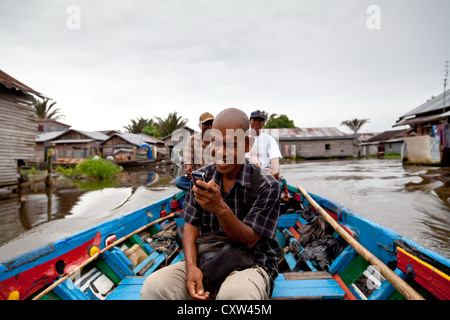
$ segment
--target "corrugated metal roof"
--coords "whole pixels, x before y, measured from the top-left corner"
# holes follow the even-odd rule
[[[446,112],[441,114],[437,114],[421,117],[410,118],[401,120],[396,123],[393,127],[401,126],[406,125],[411,125],[419,123],[428,122],[437,120],[445,118],[449,116],[450,116],[450,110]]]
[[[124,133],[116,133],[111,136],[108,140],[115,136],[118,136],[132,144],[138,145],[145,144],[158,144],[156,143],[164,144],[164,141],[161,140],[154,137],[142,134]]]
[[[43,142],[52,140],[65,133],[65,131],[57,131],[53,132],[42,132],[38,133],[38,135],[36,139],[36,142]]]
[[[426,102],[410,111],[400,117],[400,119],[402,119],[411,116],[425,113],[437,110],[443,110],[444,108],[443,104],[444,92],[442,93],[436,97]],[[446,107],[450,107],[450,89],[445,91],[446,103]]]
[[[103,141],[109,138],[110,137],[100,132],[96,131],[83,131],[79,130],[71,129],[71,131],[75,131],[80,133],[86,136],[96,140],[100,140]]]
[[[404,137],[406,137],[406,132],[409,130],[407,129],[403,130],[394,130],[386,131],[375,136],[370,139],[369,139],[365,142],[373,142],[386,141],[390,141],[394,139],[397,140],[403,140]]]
[[[94,139],[63,139],[61,140],[56,140],[50,142],[52,143],[57,144],[61,144],[78,143],[83,143],[92,142],[96,140]]]
[[[8,89],[13,88],[17,89],[25,93],[31,93],[36,95],[42,98],[45,98],[45,96],[17,80],[4,72],[4,71],[0,70],[0,83],[7,87]]]
[[[344,137],[349,136],[338,129],[334,127],[319,127],[315,128],[287,128],[267,129],[263,129],[263,132],[275,137],[284,138],[312,138],[335,137]]]

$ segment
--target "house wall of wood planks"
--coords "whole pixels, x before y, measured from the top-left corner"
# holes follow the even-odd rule
[[[17,184],[19,177],[19,170],[18,163],[25,160],[29,160],[33,159],[35,150],[35,142],[37,134],[37,128],[36,115],[34,107],[36,101],[34,97],[13,88],[9,89],[0,83],[0,187]]]

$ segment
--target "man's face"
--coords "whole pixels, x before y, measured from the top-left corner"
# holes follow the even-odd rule
[[[212,129],[212,140],[214,151],[214,158],[217,170],[223,174],[231,173],[241,167],[239,166],[244,163],[245,153],[248,152],[248,134],[241,129],[229,129],[218,127]]]
[[[260,131],[264,126],[265,121],[261,118],[254,117],[256,118],[250,118],[250,125],[251,129],[255,130],[257,135],[261,134],[260,133]]]
[[[210,132],[212,127],[213,120],[209,120],[201,124],[202,136],[204,141],[210,141],[210,136],[211,136]]]

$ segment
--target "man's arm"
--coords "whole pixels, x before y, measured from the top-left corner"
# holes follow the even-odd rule
[[[219,220],[220,224],[227,235],[232,241],[244,243],[247,247],[252,248],[259,241],[260,235],[254,231],[251,227],[239,220],[228,206],[223,200],[220,190],[220,187],[212,180],[207,183],[202,181],[197,181],[198,184],[206,190],[202,190],[194,186],[193,189],[195,196],[195,201],[204,209],[215,214]]]
[[[188,223],[185,223],[183,233],[182,243],[185,257],[187,277],[187,284],[186,282],[187,289],[193,299],[197,299],[204,300],[208,298],[210,293],[204,291],[203,282],[203,275],[202,271],[198,268],[197,263],[197,250],[195,242],[199,234],[199,228],[192,225]]]

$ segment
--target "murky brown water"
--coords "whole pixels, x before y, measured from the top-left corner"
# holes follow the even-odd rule
[[[446,257],[450,257],[450,168],[446,168],[423,166],[403,166],[399,160],[377,159],[362,159],[364,160],[311,161],[293,164],[287,164],[283,166],[283,175],[288,177],[288,183],[295,186],[300,185],[311,193],[323,196],[337,202],[360,215],[391,229],[431,250],[435,251]]]
[[[391,229],[446,257],[450,257],[450,168],[411,166],[403,166],[399,160],[387,160],[372,159],[362,160],[308,161],[282,164],[281,169],[283,175],[292,186],[300,185],[309,192],[329,198],[365,217]],[[72,182],[68,180],[59,180],[57,186],[51,195],[45,193],[41,185],[35,186],[42,191],[37,193],[31,192],[27,193],[24,198],[0,201],[0,261],[6,260],[59,239],[83,230],[99,223],[144,207],[177,191],[173,184],[174,174],[171,170],[162,169],[155,172],[147,171],[123,172],[118,182],[107,185],[99,185],[98,183]]]

